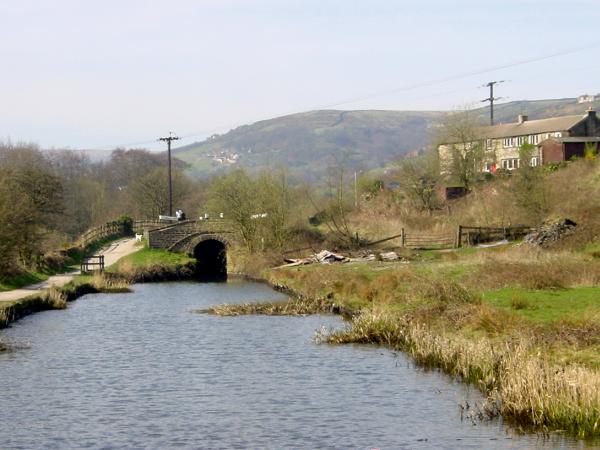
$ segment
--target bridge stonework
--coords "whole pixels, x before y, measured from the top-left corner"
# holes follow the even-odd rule
[[[195,248],[199,243],[210,239],[218,241],[229,247],[234,239],[234,234],[228,221],[220,220],[191,220],[180,222],[157,229],[148,230],[147,235],[149,246],[151,248],[162,249],[174,252],[193,254]]]

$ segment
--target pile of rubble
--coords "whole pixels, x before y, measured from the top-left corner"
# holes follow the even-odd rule
[[[409,262],[402,258],[395,252],[383,252],[376,254],[372,253],[368,253],[358,257],[351,257],[325,250],[321,251],[305,258],[295,259],[288,258],[284,260],[287,264],[281,267],[289,267],[312,264],[328,264],[335,263],[358,262],[373,261],[377,260],[384,261],[396,261]]]
[[[565,218],[545,222],[536,230],[526,235],[523,242],[530,245],[545,247],[550,245],[573,233],[577,224],[569,219]]]

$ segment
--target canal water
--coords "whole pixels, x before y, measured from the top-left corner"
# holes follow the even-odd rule
[[[255,316],[219,317],[193,312],[215,304],[276,300],[286,298],[262,284],[236,281],[221,284],[177,283],[134,285],[134,293],[87,295],[70,304],[68,310],[43,312],[23,319],[2,332],[0,336],[26,348],[0,355],[0,449],[70,448],[181,448],[300,449],[541,448],[582,446],[575,441],[558,438],[548,440],[532,435],[520,435],[496,420],[483,423],[462,419],[459,404],[473,405],[483,400],[477,391],[438,372],[419,369],[405,356],[372,346],[340,346],[318,345],[312,342],[316,328],[345,326],[336,316],[280,317]]]

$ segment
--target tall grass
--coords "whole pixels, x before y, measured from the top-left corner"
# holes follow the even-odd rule
[[[213,314],[221,316],[255,315],[286,315],[297,316],[322,313],[339,313],[339,309],[334,303],[327,299],[309,300],[305,299],[287,301],[258,303],[230,304],[220,305],[203,310],[196,311],[196,312]]]
[[[518,286],[528,289],[559,289],[580,286],[591,286],[600,284],[600,261],[592,258],[585,258],[564,252],[543,252],[533,249],[522,247],[503,252],[479,254],[474,257],[475,269],[467,283],[472,286],[491,288],[499,288],[511,286]]]
[[[548,362],[540,355],[532,353],[533,343],[526,338],[514,343],[498,344],[487,338],[472,340],[454,333],[435,331],[424,325],[394,314],[365,312],[352,320],[350,326],[343,330],[318,330],[316,341],[335,344],[352,343],[374,343],[403,350],[424,366],[441,368],[447,373],[476,384],[485,393],[498,411],[522,425],[554,430],[563,430],[580,437],[600,436],[600,374],[590,369],[574,365],[558,367]]]
[[[130,283],[125,279],[118,277],[108,276],[107,274],[100,272],[95,272],[90,283],[98,292],[111,293],[130,292]]]

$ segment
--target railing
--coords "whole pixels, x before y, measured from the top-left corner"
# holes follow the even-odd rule
[[[123,235],[127,232],[126,225],[122,222],[113,221],[93,228],[87,231],[82,235],[80,237],[77,243],[81,247],[85,247],[93,243],[108,237],[118,235]]]
[[[457,230],[456,241],[458,247],[465,245],[476,245],[482,243],[500,240],[514,240],[523,237],[530,232],[531,232],[532,228],[528,226],[493,227],[481,227],[459,226]]]
[[[84,274],[89,273],[95,271],[103,271],[105,267],[104,255],[95,255],[88,258],[81,263],[80,268],[81,273]]]
[[[396,239],[400,239],[400,246],[405,247],[426,249],[427,248],[452,248],[456,244],[454,235],[449,233],[427,234],[407,233],[403,227],[400,232],[402,233],[375,241],[369,243],[369,245],[373,245]]]
[[[149,228],[154,229],[161,228],[174,224],[172,223],[167,223],[154,220],[133,220],[130,227],[126,222],[116,221],[107,222],[107,223],[90,229],[81,235],[77,242],[77,246],[81,247],[85,247],[93,243],[109,237],[122,235],[124,236],[132,232],[140,232]]]
[[[373,245],[393,240],[398,238],[401,247],[428,249],[459,248],[457,247],[476,245],[480,243],[503,240],[514,240],[523,237],[531,231],[531,227],[525,226],[499,227],[480,227],[458,226],[456,233],[416,233],[406,232],[404,228],[401,229],[401,233],[380,240],[369,242],[368,245]]]
[[[154,220],[134,220],[132,226],[132,230],[135,232],[143,231],[146,229],[151,228],[155,229],[156,228],[161,228],[173,224],[170,222],[162,222]]]

